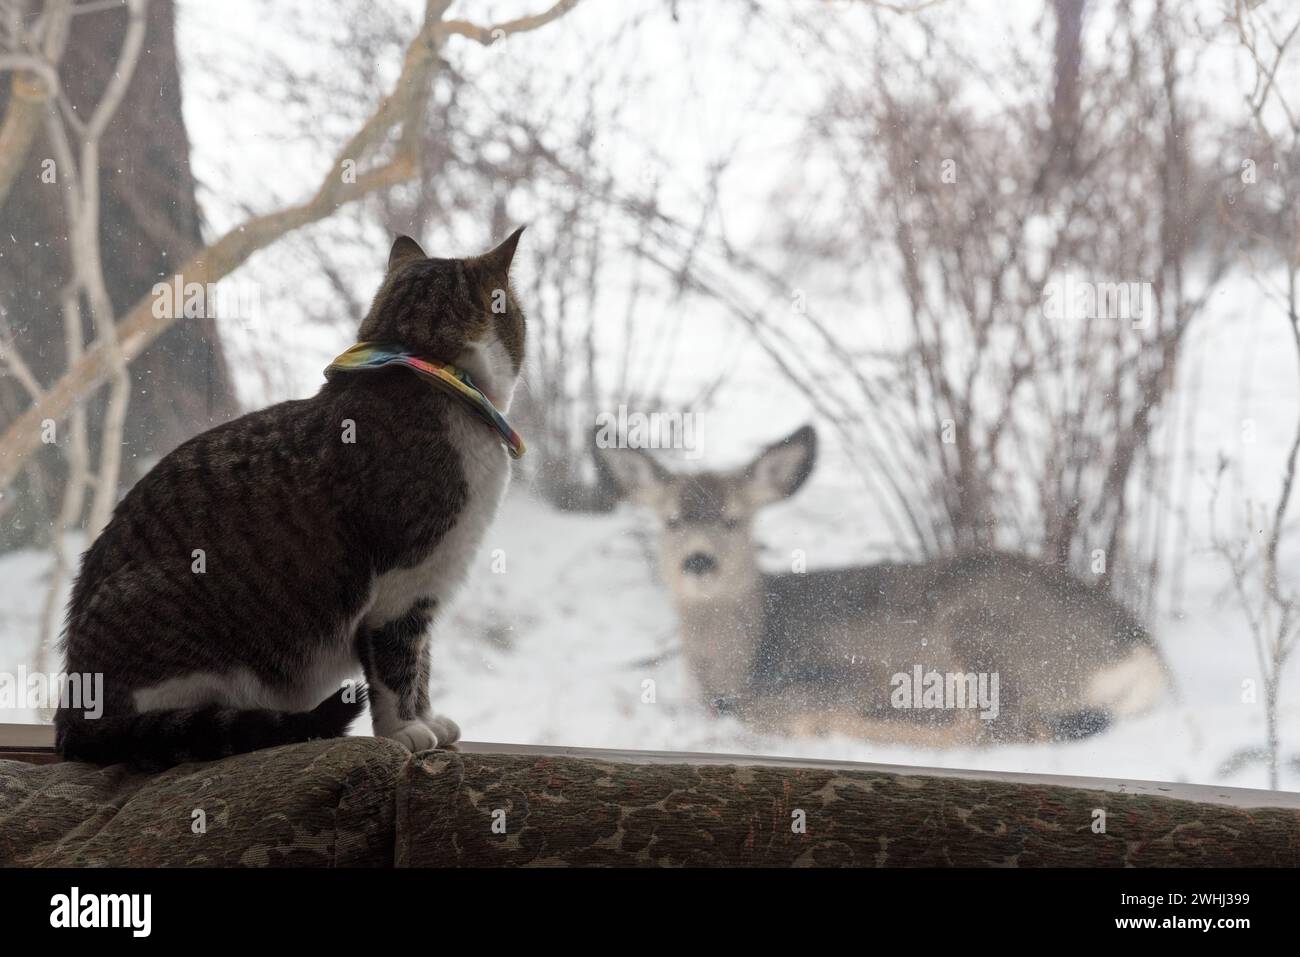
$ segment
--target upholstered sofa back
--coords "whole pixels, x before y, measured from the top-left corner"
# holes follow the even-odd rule
[[[697,866],[1037,866],[1300,865],[1300,807],[1263,807],[975,776],[932,776],[852,766],[784,763],[709,763],[671,758],[610,760],[575,754],[427,752],[413,756],[391,741],[349,737],[272,749],[142,777],[116,767],[0,761],[0,866],[526,866],[530,865]]]

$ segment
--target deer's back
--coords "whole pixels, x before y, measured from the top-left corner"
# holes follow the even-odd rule
[[[1126,655],[1135,644],[1151,644],[1148,634],[1130,613],[1107,595],[1054,566],[1003,553],[990,552],[925,564],[881,564],[766,577],[764,583],[764,633],[754,674],[756,688],[771,693],[788,687],[819,688],[827,698],[871,712],[888,709],[891,676],[917,667],[944,672],[999,673],[1003,698],[1013,707],[1046,712],[1083,697],[1083,687],[1098,669]]]

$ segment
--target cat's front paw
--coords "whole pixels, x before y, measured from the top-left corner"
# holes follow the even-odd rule
[[[403,723],[391,729],[379,730],[379,736],[391,739],[401,744],[413,753],[437,748],[440,742],[437,733],[423,722],[416,720]]]
[[[461,733],[457,723],[442,715],[435,715],[429,718],[425,719],[425,723],[435,734],[441,747],[446,747],[458,741]]]

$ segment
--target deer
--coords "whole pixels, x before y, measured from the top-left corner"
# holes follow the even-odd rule
[[[653,511],[659,526],[656,550],[659,579],[670,589],[679,622],[681,649],[707,712],[735,716],[756,730],[793,735],[842,734],[871,741],[938,748],[1084,738],[1153,707],[1170,687],[1167,667],[1153,638],[1137,618],[1098,584],[1086,582],[1057,565],[1005,550],[979,549],[917,562],[882,562],[816,570],[767,573],[760,568],[753,532],[755,514],[794,495],[809,479],[817,457],[817,431],[806,425],[764,449],[741,469],[683,472],[669,469],[648,451],[635,448],[595,448],[599,467],[626,503]]]

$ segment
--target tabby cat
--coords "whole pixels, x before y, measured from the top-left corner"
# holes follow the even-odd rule
[[[508,410],[524,356],[525,318],[507,277],[522,228],[489,253],[470,259],[429,259],[414,240],[401,236],[392,247],[385,276],[359,332],[362,352],[378,361],[332,365],[318,394],[254,412],[200,434],[166,456],[126,495],[84,557],[72,594],[63,639],[67,672],[104,674],[104,714],[95,721],[67,707],[56,714],[57,745],[64,758],[152,769],[344,733],[369,700],[375,733],[417,750],[452,744],[460,734],[455,722],[434,714],[429,701],[430,625],[460,585],[509,481],[512,434],[499,413]],[[413,367],[450,369],[460,384],[433,380]],[[366,685],[349,681],[362,671]]]

